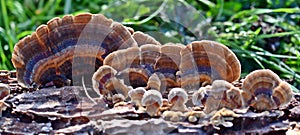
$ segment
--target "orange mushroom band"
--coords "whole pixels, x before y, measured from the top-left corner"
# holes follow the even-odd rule
[[[15,46],[12,56],[12,62],[17,71],[17,77],[19,82],[29,86],[33,84],[41,85],[45,85],[49,83],[56,86],[73,85],[80,85],[75,80],[79,79],[80,81],[83,75],[89,82],[92,75],[97,69],[103,65],[103,59],[112,52],[117,50],[135,46],[146,43],[159,44],[156,40],[148,35],[141,32],[135,32],[130,28],[126,27],[119,23],[113,21],[100,14],[80,14],[75,16],[67,15],[61,18],[56,17],[50,20],[46,25],[42,25],[37,28],[35,32],[19,41]]]

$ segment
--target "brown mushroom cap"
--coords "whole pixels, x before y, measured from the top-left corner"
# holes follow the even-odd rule
[[[148,35],[141,32],[135,32],[119,23],[113,21],[100,14],[80,14],[75,16],[71,15],[67,15],[61,18],[56,17],[50,20],[46,25],[42,25],[37,28],[35,32],[19,41],[15,46],[12,58],[12,62],[17,71],[17,77],[19,82],[28,86],[34,83],[42,86],[51,82],[56,86],[61,86],[68,85],[71,79],[72,85],[81,85],[81,79],[83,75],[88,87],[89,85],[90,79],[95,70],[102,66],[103,60],[107,55],[114,51],[131,47],[138,46],[138,44],[142,44],[141,41],[145,41],[145,43],[152,43],[159,44],[158,42]]]
[[[147,85],[147,89],[154,89],[160,91],[162,93],[164,92],[161,91],[162,83],[160,79],[158,74],[156,73],[155,73],[151,75],[148,80]]]
[[[92,80],[94,90],[99,94],[104,94],[108,93],[101,90],[104,90],[104,86],[108,81],[109,80],[115,77],[115,76],[117,72],[115,69],[109,66],[103,65],[105,66],[101,66],[93,75]]]
[[[154,70],[163,74],[164,75],[164,79],[161,81],[165,81],[167,85],[168,88],[176,87],[180,86],[177,82],[176,74],[179,69],[180,60],[181,60],[180,52],[184,47],[185,46],[181,44],[177,44],[170,43],[163,45],[160,50],[160,56],[157,60],[154,67]]]
[[[256,70],[247,75],[243,83],[242,89],[246,93],[242,95],[244,99],[247,104],[254,107],[256,109],[261,111],[262,110],[270,110],[278,107],[283,105],[287,103],[291,100],[292,96],[292,91],[288,83],[285,82],[280,79],[279,76],[272,71],[268,69],[263,69],[259,70]]]
[[[117,72],[116,70],[109,66],[103,65],[105,66],[100,67],[94,74],[92,79],[93,81],[93,86],[94,90],[100,94],[105,96],[108,94],[112,94],[116,93],[117,94],[122,94],[126,99],[128,96],[128,92],[131,88],[131,87],[124,84],[124,82],[116,78],[115,76]]]
[[[232,82],[239,79],[241,71],[241,66],[239,61],[233,52],[228,48],[224,45],[213,41],[204,40],[200,41],[196,41],[191,43],[186,46],[186,48],[181,51],[181,62],[180,66],[181,76],[181,87],[187,90],[194,89],[198,89],[201,85],[205,84],[211,84],[215,80],[225,80],[229,82]]]
[[[147,44],[160,45],[161,45],[159,42],[152,37],[147,34],[146,34],[142,32],[137,31],[133,33],[133,37],[137,43],[139,47],[140,46]]]
[[[4,98],[5,97],[7,97],[10,93],[10,89],[9,85],[2,83],[0,83],[0,100]]]

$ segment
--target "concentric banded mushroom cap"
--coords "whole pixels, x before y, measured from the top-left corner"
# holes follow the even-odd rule
[[[0,83],[0,100],[4,98],[5,97],[7,97],[10,93],[10,89],[9,85],[2,83]]]
[[[292,91],[289,85],[285,82],[280,79],[279,76],[272,71],[267,69],[262,69],[260,70],[256,70],[247,75],[243,83],[242,89],[246,92],[242,95],[246,103],[251,106],[258,110],[270,110],[278,107],[283,105],[287,103],[291,100],[292,96]]]
[[[40,25],[35,32],[19,41],[15,46],[12,58],[13,64],[17,71],[17,75],[18,81],[28,86],[34,83],[40,85],[44,85],[52,81],[57,86],[67,85],[70,79],[73,85],[79,85],[82,75],[86,80],[90,80],[91,77],[95,70],[102,66],[103,60],[107,55],[114,51],[138,45],[135,40],[143,41],[139,38],[146,38],[145,40],[150,39],[149,35],[144,35],[140,32],[136,33],[132,30],[130,30],[119,23],[107,18],[100,14],[80,14],[75,16],[67,15],[62,18],[54,18],[48,21],[47,25]],[[132,38],[134,34],[136,38]],[[89,81],[85,81],[87,84]]]
[[[166,79],[161,81],[166,81],[167,87],[175,87],[180,85],[176,83],[178,82],[177,81],[176,74],[178,70],[179,72],[180,59],[181,61],[180,51],[185,47],[181,44],[177,44],[169,43],[164,45],[163,45],[160,50],[160,56],[157,60],[154,67],[155,71],[158,72],[162,73],[165,77],[165,78]]]
[[[160,56],[160,50],[161,46],[157,46],[152,44],[146,44],[148,45],[144,45],[140,47],[141,49],[141,65],[143,65],[145,69],[147,69],[149,72],[154,73],[154,66],[157,60]]]
[[[126,85],[120,80],[116,78],[117,71],[113,68],[109,66],[105,65],[103,66],[101,66],[94,74],[92,78],[93,83],[93,87],[95,91],[99,94],[103,95],[112,94],[123,94],[125,98],[128,96],[128,91],[129,91],[131,87]]]
[[[94,90],[99,94],[105,94],[100,90],[103,90],[105,86],[104,86],[110,79],[115,78],[115,76],[117,73],[117,71],[113,68],[109,66],[105,65],[103,66],[102,66],[94,73],[92,78],[93,86]]]
[[[212,88],[207,91],[208,95],[205,105],[204,111],[205,113],[209,113],[213,111],[218,110],[224,107],[231,109],[236,109],[245,107],[242,96],[242,91],[236,87],[235,87],[230,83],[224,80],[215,80],[212,84]]]
[[[133,37],[137,43],[139,47],[140,46],[147,44],[160,45],[158,46],[162,45],[156,40],[152,37],[147,34],[137,31],[138,32],[133,33]]]
[[[154,89],[160,91],[161,89],[162,83],[157,73],[155,73],[151,75],[148,80],[147,84],[147,88],[150,89]]]
[[[239,79],[241,71],[241,66],[239,61],[233,52],[228,48],[224,45],[213,41],[204,40],[200,41],[196,41],[191,43],[186,46],[186,48],[181,51],[181,62],[180,66],[181,76],[181,86],[186,89],[198,89],[203,83],[210,84],[215,80],[225,80],[229,82],[232,82]],[[198,86],[193,83],[198,82]]]

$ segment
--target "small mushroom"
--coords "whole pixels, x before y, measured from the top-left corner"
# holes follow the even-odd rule
[[[233,126],[233,122],[230,121],[233,121],[234,117],[236,117],[240,116],[233,111],[225,108],[223,108],[219,110],[215,113],[213,115],[210,119],[211,123],[215,126],[223,125],[225,127],[231,127]]]
[[[204,87],[200,87],[198,91],[194,92],[193,96],[192,97],[192,101],[195,106],[200,106],[205,105],[205,100],[206,102],[207,96],[208,96],[206,91],[212,88],[211,87],[209,84],[208,86]]]
[[[103,66],[101,66],[93,75],[92,79],[94,91],[95,91],[100,95],[105,95],[110,92],[105,90],[105,86],[104,86],[108,81],[109,80],[113,78],[115,78],[115,76],[117,73],[117,71],[113,68],[109,66],[105,65]]]
[[[174,122],[177,122],[185,120],[185,118],[186,118],[182,112],[178,111],[164,111],[162,115],[163,119]]]
[[[10,93],[10,89],[9,85],[2,83],[0,83],[0,118],[2,115],[2,110],[5,110],[7,106],[8,108],[9,104],[5,103],[4,101],[8,98]]]
[[[161,73],[156,73],[152,74],[149,78],[147,83],[147,87],[145,88],[150,89],[154,89],[160,91],[162,93],[164,93],[166,90],[166,83],[165,81],[161,81],[165,78],[163,74]]]
[[[125,85],[123,81],[119,79],[116,78],[117,71],[113,68],[109,66],[105,65],[103,66],[101,66],[94,74],[92,79],[93,83],[93,87],[95,91],[104,96],[106,96],[116,94],[122,94],[126,99],[128,96],[128,91],[130,90],[131,86],[129,86]]]
[[[162,105],[163,98],[162,97],[162,96],[160,92],[156,90],[149,90],[145,92],[142,98],[142,102],[141,102],[143,106],[146,106],[146,111],[151,117],[153,116],[157,116],[158,114],[159,107],[163,106]]]
[[[6,97],[10,94],[10,89],[9,85],[2,83],[0,83],[0,100],[1,100]]]
[[[202,111],[197,111],[191,110],[193,111],[189,111],[184,114],[188,119],[189,122],[194,123],[198,121],[200,119],[205,117],[207,115]]]
[[[125,98],[123,94],[114,94],[112,98],[113,105],[114,104],[115,104],[125,101]]]
[[[210,113],[214,111],[216,111],[224,107],[230,109],[240,109],[244,107],[245,107],[245,105],[243,101],[242,92],[243,91],[236,87],[235,87],[230,83],[224,80],[215,80],[212,84],[211,89],[207,91],[206,91],[208,95],[205,105],[204,110],[205,113]]]
[[[142,108],[142,104],[141,101],[143,97],[143,96],[146,91],[143,87],[137,87],[139,88],[131,89],[128,93],[128,94],[131,99],[131,101],[135,103],[139,108],[139,109]]]
[[[171,105],[172,105],[171,110],[174,111],[181,111],[183,112],[188,110],[185,104],[187,102],[188,98],[188,96],[185,90],[181,88],[172,88],[169,93],[168,95],[168,99]]]
[[[259,111],[270,110],[277,108],[286,104],[291,100],[292,96],[292,92],[291,88],[288,83],[285,82],[280,79],[279,76],[272,71],[268,69],[261,69],[252,72],[246,76],[245,80],[244,80],[242,88],[244,92],[243,97],[247,105],[251,106],[257,110]]]

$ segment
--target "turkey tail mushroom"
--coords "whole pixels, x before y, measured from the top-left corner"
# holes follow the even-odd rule
[[[245,107],[245,105],[242,96],[242,90],[238,89],[240,88],[235,87],[230,83],[224,80],[215,80],[212,84],[211,88],[206,91],[207,94],[204,111],[205,113],[209,113],[220,109],[224,107],[230,109],[240,109],[244,107]]]
[[[232,82],[240,78],[241,69],[240,62],[232,51],[224,45],[213,41],[203,40],[201,41],[196,41],[189,44],[180,52],[181,56],[180,72],[181,74],[181,87],[187,90],[196,90],[200,88],[198,87],[204,86],[210,84],[215,80],[225,80],[229,82]]]
[[[289,85],[285,82],[280,79],[279,76],[272,71],[267,69],[260,69],[262,70],[257,70],[252,72],[246,76],[245,80],[244,80],[242,88],[244,91],[243,97],[246,103],[254,108],[259,111],[275,109],[287,103],[291,100],[292,96],[292,91]]]
[[[185,46],[181,44],[177,44],[170,43],[163,45],[160,50],[160,56],[157,60],[154,66],[155,73],[156,72],[163,73],[164,77],[161,81],[165,82],[167,88],[172,88],[181,86],[177,83],[177,78],[176,74],[179,70],[180,61],[181,59],[180,52]]]
[[[19,41],[15,46],[12,58],[12,62],[17,71],[17,77],[19,82],[28,86],[34,84],[41,86],[51,83],[56,86],[62,86],[71,84],[75,85],[79,85],[82,75],[86,79],[91,78],[92,74],[101,66],[103,65],[103,59],[109,54],[114,51],[131,47],[138,46],[137,42],[135,40],[143,41],[145,37],[146,42],[157,43],[153,38],[148,35],[137,32],[137,33],[119,23],[113,21],[100,14],[80,14],[75,16],[67,15],[61,18],[56,17],[48,21],[47,25],[42,25],[37,28],[35,32]],[[84,81],[87,83],[91,81]]]
[[[130,87],[125,85],[122,81],[116,78],[115,76],[117,73],[117,71],[111,67],[109,66],[103,65],[105,66],[101,66],[94,74],[92,78],[93,86],[94,90],[99,94],[105,96],[116,94],[122,94],[125,98],[128,97],[128,93],[130,89]]]

